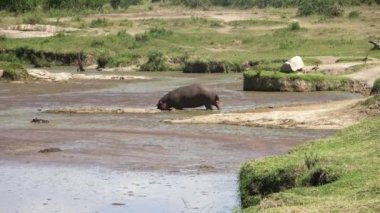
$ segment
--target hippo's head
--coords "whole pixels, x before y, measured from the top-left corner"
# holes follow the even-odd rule
[[[157,104],[157,108],[161,110],[170,110],[171,106],[169,106],[168,101],[168,94],[167,94],[161,98],[158,102]]]
[[[169,110],[168,103],[167,105],[166,101],[160,100],[159,101],[157,104],[157,108],[161,110]]]

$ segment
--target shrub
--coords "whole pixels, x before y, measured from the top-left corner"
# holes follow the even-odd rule
[[[167,29],[160,27],[162,28],[154,27],[156,28],[149,29],[149,31],[148,32],[150,36],[156,38],[156,37],[167,36],[171,35],[174,33],[170,30],[167,30]]]
[[[135,37],[136,42],[137,41],[144,42],[149,40],[149,38],[148,34],[144,33],[140,34],[136,34]]]
[[[298,8],[297,14],[301,16],[308,16],[314,14],[329,16],[333,17],[342,16],[344,12],[341,2],[338,2],[334,0],[318,0],[314,1],[306,0],[301,0],[301,1]]]
[[[157,51],[152,51],[148,53],[148,61],[140,67],[140,70],[143,71],[163,71],[168,70],[168,68],[165,62],[165,61],[164,57],[162,53]]]
[[[352,11],[348,14],[348,18],[352,19],[357,18],[360,16],[360,12],[359,12],[355,10],[356,11]]]
[[[37,24],[41,24],[43,23],[43,19],[39,16],[31,14],[32,15],[28,15],[24,17],[22,22],[25,24],[33,24],[31,25]]]
[[[106,20],[108,19],[102,18],[103,19],[99,18],[98,19],[91,21],[90,26],[89,24],[90,28],[105,27],[109,25],[110,23]]]
[[[110,3],[113,9],[117,9],[120,5],[121,4],[121,0],[111,0]]]
[[[296,31],[301,29],[301,27],[299,23],[300,22],[292,22],[289,27],[290,30],[292,31]]]
[[[123,8],[127,8],[132,5],[137,5],[142,3],[142,0],[111,0],[111,6],[115,9],[117,9],[119,7]]]
[[[101,9],[105,2],[105,0],[79,0],[81,1],[75,0],[46,0],[46,1],[44,4],[44,8],[47,9],[71,9],[75,10],[88,9]]]
[[[96,61],[97,61],[97,69],[101,68],[105,68],[106,66],[109,62],[110,61],[110,57],[107,55],[104,54],[99,56],[98,57]]]
[[[183,0],[183,4],[188,7],[195,8],[208,8],[211,4],[209,0]]]
[[[30,78],[29,74],[27,72],[22,66],[22,65],[18,63],[4,62],[0,62],[0,69],[3,69],[4,71],[4,72],[2,76],[3,79],[14,81],[22,80],[26,80]]]
[[[371,95],[380,95],[380,78],[379,78],[377,79],[376,79],[374,83],[371,91]]]
[[[90,46],[95,48],[98,47],[103,47],[105,44],[104,40],[95,40],[91,42]]]
[[[6,10],[11,12],[22,13],[22,12],[34,10],[37,6],[42,4],[42,0],[15,0],[7,1],[3,0],[1,1],[0,2],[0,10]]]

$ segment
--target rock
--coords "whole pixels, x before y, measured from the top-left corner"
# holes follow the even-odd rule
[[[45,148],[47,149],[43,149],[39,151],[37,152],[39,153],[46,153],[57,152],[61,152],[62,150],[58,148]]]
[[[124,203],[112,203],[112,205],[117,206],[122,206],[126,204]]]
[[[72,74],[68,73],[51,73],[46,70],[42,69],[27,69],[28,74],[37,79],[45,80],[50,81],[66,81],[72,79]]]
[[[33,119],[29,122],[32,123],[49,123],[49,120],[42,119],[36,118]]]
[[[293,72],[302,70],[305,66],[303,61],[301,57],[299,56],[294,56],[294,57],[287,61],[283,64],[280,71],[283,72]]]
[[[4,72],[4,70],[0,70],[0,78],[1,78]]]
[[[72,79],[79,80],[123,80],[144,79],[151,79],[151,78],[143,76],[120,75],[100,75],[102,74],[96,75],[77,74],[65,73],[66,72],[58,73],[51,73],[46,70],[42,69],[29,69],[27,70],[28,74],[37,79],[49,81],[67,81]]]

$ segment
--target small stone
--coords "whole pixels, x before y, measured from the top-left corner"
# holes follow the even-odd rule
[[[39,153],[46,153],[57,152],[61,152],[62,150],[58,148],[45,148],[47,149],[43,149],[39,151],[37,152]]]
[[[126,204],[124,203],[119,203],[115,202],[117,203],[112,203],[112,205],[117,206],[124,206]]]

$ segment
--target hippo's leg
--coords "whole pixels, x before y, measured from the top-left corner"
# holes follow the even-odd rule
[[[216,106],[216,107],[219,111],[220,109],[218,102],[216,102],[212,105]]]
[[[205,105],[206,109],[207,110],[212,110],[212,105],[211,104],[207,104]]]

